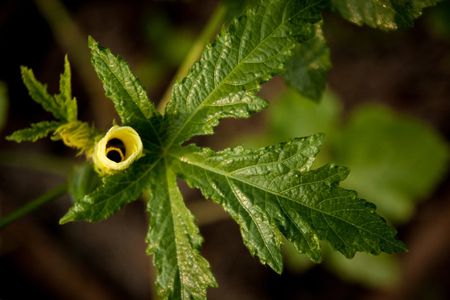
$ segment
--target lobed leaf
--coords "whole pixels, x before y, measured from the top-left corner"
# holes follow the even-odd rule
[[[358,198],[355,192],[341,188],[337,185],[348,175],[348,169],[328,164],[316,170],[309,170],[323,138],[320,134],[308,138],[296,139],[289,142],[255,150],[246,150],[240,147],[226,150],[216,153],[211,150],[192,147],[190,152],[182,152],[178,155],[177,170],[186,180],[189,185],[199,188],[205,196],[221,204],[239,224],[244,241],[252,254],[256,254],[263,263],[267,263],[276,271],[281,272],[281,259],[279,259],[279,232],[295,244],[297,249],[315,261],[320,261],[320,247],[319,240],[328,240],[334,248],[341,252],[347,257],[352,257],[358,250],[377,254],[381,252],[393,253],[405,250],[404,244],[395,239],[395,231],[385,223],[383,219],[376,214],[374,205]]]
[[[154,263],[158,271],[157,284],[159,294],[165,299],[206,299],[206,288],[218,286],[209,268],[209,263],[200,255],[199,251],[202,241],[198,228],[195,224],[193,216],[185,205],[177,185],[175,174],[161,162],[151,180],[150,196],[147,207],[150,223],[147,239],[148,243],[148,253],[154,255]]]
[[[55,121],[43,121],[31,124],[31,127],[15,131],[15,132],[5,138],[10,141],[20,142],[29,141],[34,142],[39,139],[47,137],[50,133],[54,131],[64,123]]]
[[[129,168],[124,171],[104,178],[104,183],[94,191],[75,202],[68,212],[60,219],[60,224],[64,224],[73,221],[86,221],[93,222],[105,219],[109,217],[125,205],[135,200],[140,196],[147,184],[154,168],[159,160],[149,155],[147,155],[133,163]]]
[[[371,27],[386,30],[394,30],[399,28],[412,26],[414,20],[422,14],[422,10],[436,4],[441,0],[368,0],[364,1],[356,0],[330,0],[333,6],[345,19],[358,25],[367,25]]]
[[[60,76],[60,94],[55,95],[54,99],[60,108],[64,108],[65,112],[65,119],[69,122],[77,120],[77,116],[78,112],[76,99],[72,97],[71,84],[71,74],[70,65],[67,55],[65,56],[64,71]]]
[[[48,93],[46,85],[39,82],[35,77],[32,70],[26,67],[22,66],[21,71],[23,81],[28,90],[29,94],[33,100],[39,104],[47,111],[53,114],[55,118],[62,121],[66,120],[65,110],[55,99],[55,98]]]
[[[167,148],[180,144],[196,135],[211,134],[221,118],[230,117],[246,117],[252,113],[261,110],[267,105],[254,94],[259,90],[259,85],[283,70],[284,65],[291,55],[292,50],[299,39],[303,39],[312,33],[313,24],[320,20],[320,13],[326,1],[319,0],[293,1],[276,0],[274,1],[263,1],[255,8],[247,11],[245,15],[232,21],[228,29],[223,30],[214,43],[206,47],[200,59],[192,68],[186,78],[175,84],[172,94],[172,98],[167,107],[166,114],[169,123]]]
[[[205,299],[207,288],[217,285],[208,263],[199,253],[202,240],[192,215],[186,207],[176,181],[176,174],[181,175],[191,186],[199,188],[205,196],[221,204],[239,225],[244,242],[252,254],[280,274],[282,270],[281,242],[284,235],[300,251],[316,262],[321,260],[320,240],[326,240],[347,257],[352,257],[357,251],[394,253],[405,249],[403,244],[395,239],[395,233],[375,211],[375,206],[357,197],[356,193],[339,187],[339,183],[348,175],[347,168],[327,165],[315,170],[310,169],[323,139],[323,135],[315,135],[256,150],[249,150],[239,147],[218,152],[193,146],[181,148],[180,145],[196,135],[211,134],[222,117],[244,118],[266,107],[267,103],[256,95],[261,83],[282,72],[296,45],[305,42],[296,49],[296,59],[289,68],[287,75],[302,92],[317,99],[323,89],[325,73],[329,67],[329,56],[319,24],[321,10],[330,3],[326,0],[275,0],[264,1],[241,17],[232,21],[229,27],[223,30],[214,43],[206,47],[199,61],[194,65],[185,79],[175,84],[164,117],[156,112],[145,91],[123,60],[98,44],[93,38],[89,38],[93,66],[102,82],[107,96],[112,100],[123,124],[134,127],[139,133],[143,142],[146,155],[131,165],[128,169],[107,177],[93,191],[88,179],[92,172],[82,170],[72,183],[75,204],[59,222],[64,223],[77,220],[94,221],[105,219],[144,192],[148,193],[147,211],[149,215],[148,252],[154,255],[154,262],[158,272],[157,283],[159,294],[166,299]],[[70,71],[67,61],[60,83],[60,93],[55,100],[66,104],[71,98],[70,83]]]
[[[116,110],[124,124],[132,126],[144,127],[148,119],[153,116],[156,112],[155,108],[148,98],[146,92],[138,80],[132,73],[127,64],[121,57],[113,55],[109,49],[101,47],[92,37],[89,37],[88,44],[91,51],[91,62],[98,76],[103,83],[106,95],[111,99],[115,106]]]

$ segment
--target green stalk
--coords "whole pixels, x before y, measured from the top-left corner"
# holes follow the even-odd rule
[[[226,7],[221,3],[219,3],[208,22],[199,36],[196,40],[177,71],[170,84],[158,105],[158,111],[162,113],[170,99],[171,95],[172,88],[175,82],[186,76],[189,70],[192,66],[199,58],[205,46],[211,39],[216,33],[224,18],[226,11]]]
[[[67,186],[65,184],[56,187],[48,191],[44,194],[35,199],[21,207],[15,210],[8,215],[0,219],[0,230],[4,228],[19,219],[25,216],[47,203],[57,199],[64,194],[67,190]]]

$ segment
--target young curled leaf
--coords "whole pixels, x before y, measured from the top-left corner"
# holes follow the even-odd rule
[[[80,149],[79,154],[85,153],[88,157],[91,156],[93,151],[97,134],[96,130],[90,126],[86,122],[75,121],[69,122],[60,126],[55,130],[52,140],[62,140],[66,146],[73,148]]]
[[[93,155],[93,160],[96,170],[103,175],[109,175],[127,168],[132,163],[142,155],[143,145],[140,136],[132,127],[126,126],[113,126],[105,135],[104,137],[99,140],[95,147]]]

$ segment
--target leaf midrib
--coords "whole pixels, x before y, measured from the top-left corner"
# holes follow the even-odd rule
[[[275,264],[279,263],[275,254],[272,252],[271,247],[269,247],[268,243],[264,237],[265,236],[262,232],[262,230],[260,227],[259,222],[254,222],[254,217],[252,213],[250,213],[249,208],[241,202],[241,198],[236,194],[235,187],[230,181],[227,177],[226,179],[228,184],[233,194],[240,204],[244,209],[250,217],[255,225],[256,225],[258,232],[267,250],[271,257],[273,262],[275,262]],[[275,270],[276,266],[271,263],[268,264]],[[280,271],[282,270],[276,270],[276,272]],[[276,246],[276,241],[275,244]]]
[[[310,253],[316,252],[313,247],[315,246],[319,246],[320,248],[320,245],[311,245],[310,240],[311,239],[308,239],[298,224],[294,221],[292,217],[286,210],[283,205],[282,206],[278,196],[276,196],[277,202],[280,208],[284,214],[289,220],[291,224],[293,224],[296,229],[300,232],[302,236],[309,248],[310,254],[307,254],[305,250],[305,254],[311,257],[312,259],[312,254]],[[308,228],[307,228],[308,230],[310,229]]]
[[[164,177],[165,183],[167,190],[169,204],[170,208],[172,228],[174,239],[173,238],[175,246],[174,244],[176,254],[175,256],[177,269],[176,274],[179,278],[180,288],[179,290],[180,294],[180,299],[184,299],[184,294],[182,290],[184,285],[182,283],[182,277],[183,277],[181,269],[179,267],[179,258],[180,254],[179,254],[177,234],[176,235],[177,230],[174,218],[173,216],[175,215],[173,206],[172,197],[169,187],[168,166],[167,161],[168,160],[164,159]],[[174,285],[172,292],[174,292],[177,290]],[[172,284],[176,285],[176,281]]]
[[[181,255],[179,247],[179,242],[187,242],[193,252],[193,259],[196,259],[195,247],[191,243],[189,234],[187,232],[182,232],[182,235],[185,235],[186,241],[180,241],[177,232],[179,232],[180,228],[185,226],[183,219],[180,224],[174,217],[178,214],[174,209],[176,210],[173,205],[174,201],[179,202],[176,200],[172,201],[173,196],[169,191],[169,184],[177,184],[172,182],[169,177],[168,172],[170,168],[169,164],[165,158],[164,161],[164,169],[166,185],[168,193],[169,201],[172,223],[172,227],[174,238],[175,243],[176,259],[177,270],[176,274],[178,275],[180,284],[180,299],[187,300],[191,299],[185,297],[187,291],[191,295],[191,290],[185,288],[183,277],[184,278],[186,277],[185,273],[185,269],[178,267],[183,264],[179,264]],[[184,204],[184,203],[181,199],[181,203]],[[176,291],[175,287],[173,291]],[[185,228],[180,229],[185,230]],[[198,261],[195,262],[198,263]]]

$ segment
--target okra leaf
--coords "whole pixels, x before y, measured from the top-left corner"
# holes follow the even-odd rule
[[[293,243],[298,250],[317,262],[321,260],[321,240],[326,240],[347,257],[352,257],[357,251],[394,253],[405,250],[404,244],[395,239],[395,232],[375,211],[375,206],[359,198],[355,192],[341,188],[338,184],[348,175],[348,169],[329,164],[312,171],[311,167],[324,137],[320,134],[250,151],[241,147],[216,152],[193,145],[185,147],[179,146],[194,136],[210,134],[222,118],[245,118],[267,106],[266,101],[256,96],[261,84],[277,74],[281,74],[295,51],[296,55],[289,66],[286,76],[301,92],[312,98],[319,98],[324,85],[325,74],[329,67],[329,55],[320,29],[321,11],[329,5],[329,0],[272,0],[261,2],[242,16],[233,20],[203,52],[200,59],[183,80],[175,84],[164,115],[159,114],[149,100],[145,91],[124,60],[99,45],[93,38],[88,38],[92,64],[103,85],[106,95],[112,100],[123,124],[134,128],[142,141],[144,156],[116,173],[101,172],[101,165],[93,159],[100,176],[93,173],[93,169],[81,169],[70,182],[74,205],[60,221],[61,224],[78,220],[93,222],[105,219],[144,193],[147,197],[147,211],[149,216],[148,251],[153,257],[158,272],[157,283],[159,294],[165,299],[205,299],[207,288],[217,286],[208,263],[199,253],[202,239],[193,217],[185,205],[178,187],[176,174],[185,179],[190,186],[199,188],[205,196],[222,205],[239,225],[244,242],[250,252],[278,273],[282,271],[281,244],[284,236]],[[78,124],[76,103],[71,94],[70,81],[70,67],[67,59],[60,80],[60,94],[53,96],[48,95],[45,85],[38,83],[30,69],[22,68],[24,80],[33,98],[62,121],[69,122],[66,129]],[[47,134],[62,124],[57,122],[42,122],[12,138],[18,140],[33,139]],[[89,151],[85,151],[88,158],[97,157],[98,139],[94,134],[88,134]],[[128,151],[125,142],[122,147],[118,146],[122,154]],[[69,133],[66,145],[74,144]]]
[[[32,70],[22,66],[21,68],[22,78],[24,83],[28,90],[29,94],[35,102],[39,104],[47,111],[53,114],[53,116],[59,121],[44,121],[32,124],[30,128],[19,130],[8,136],[6,139],[17,142],[28,141],[32,141],[33,142],[41,138],[47,137],[50,133],[55,131],[61,126],[65,124],[77,121],[77,103],[75,98],[72,98],[71,89],[71,78],[70,65],[67,56],[65,58],[64,72],[60,75],[60,93],[53,96],[48,93],[46,85],[39,82],[35,77]]]
[[[150,222],[147,239],[148,245],[148,253],[154,255],[154,263],[158,272],[156,283],[158,288],[158,293],[165,299],[206,299],[206,289],[217,285],[208,263],[198,252],[202,242],[202,237],[191,213],[185,205],[181,194],[178,188],[175,175],[171,169],[166,167],[165,163],[160,163],[152,178],[149,191],[150,195],[147,208]]]
[[[43,84],[36,79],[32,70],[26,67],[22,66],[21,69],[22,79],[32,99],[43,107],[47,111],[51,113],[57,119],[63,121],[67,121],[65,110],[65,108],[58,103],[53,96],[50,95],[47,91],[47,85]]]
[[[293,56],[287,65],[284,77],[288,83],[302,95],[312,100],[317,101],[321,99],[326,83],[326,75],[331,67],[330,52],[323,35],[321,24],[316,24],[316,31],[314,37],[296,46]]]
[[[64,71],[60,76],[60,93],[54,97],[59,107],[64,108],[65,112],[65,118],[68,122],[77,120],[77,116],[78,112],[76,99],[72,97],[71,84],[71,72],[70,65],[67,55],[65,56]]]
[[[326,165],[315,170],[309,170],[322,140],[322,135],[314,135],[306,138],[296,139],[289,142],[255,150],[247,150],[241,147],[225,150],[217,153],[209,149],[190,147],[190,151],[181,151],[174,165],[189,185],[200,189],[205,196],[221,204],[239,224],[244,241],[252,254],[256,254],[263,263],[267,263],[276,271],[281,271],[281,262],[279,250],[280,233],[293,242],[297,249],[316,261],[320,261],[320,249],[319,240],[327,240],[336,249],[347,257],[351,257],[358,251],[364,251],[374,254],[383,252],[394,253],[406,250],[403,243],[395,239],[395,230],[387,225],[383,219],[376,214],[374,205],[357,197],[356,192],[340,188],[339,184],[348,174],[347,168],[331,165]]]
[[[5,138],[10,141],[20,142],[29,141],[34,142],[39,139],[47,137],[50,133],[54,131],[64,123],[55,121],[43,121],[31,124],[31,127],[15,131],[15,132]]]
[[[292,1],[277,0],[273,1],[263,1],[256,7],[247,11],[243,16],[232,21],[229,28],[223,30],[214,42],[206,47],[200,59],[192,68],[189,73],[182,81],[175,84],[172,93],[172,98],[167,107],[166,114],[169,124],[166,148],[170,149],[173,145],[179,145],[193,136],[211,134],[221,118],[230,117],[248,117],[251,113],[261,110],[266,106],[264,101],[255,96],[262,82],[269,80],[272,76],[281,72],[292,53],[297,41],[303,39],[312,33],[314,24],[321,19],[320,13],[326,2],[322,0]]]
[[[140,196],[147,185],[154,168],[158,161],[158,159],[150,155],[147,155],[133,163],[129,168],[124,171],[118,173],[104,178],[104,182],[96,189],[91,193],[86,195],[80,199],[76,199],[73,205],[66,214],[60,219],[60,224],[63,224],[74,221],[86,221],[93,222],[105,219],[109,217],[125,205],[135,200]]]
[[[364,1],[358,0],[331,0],[332,6],[347,20],[358,25],[367,25],[371,27],[386,30],[395,30],[400,28],[412,26],[415,19],[419,17],[422,13],[423,9],[437,4],[441,0],[368,0]]]
[[[128,125],[141,129],[148,125],[148,121],[153,115],[157,114],[153,104],[149,100],[146,92],[136,77],[132,73],[126,62],[120,57],[112,54],[110,50],[101,46],[91,37],[88,38],[88,44],[91,51],[91,62],[98,76],[102,82],[105,90],[106,96],[110,98],[114,104],[116,110],[120,117],[123,124]]]

